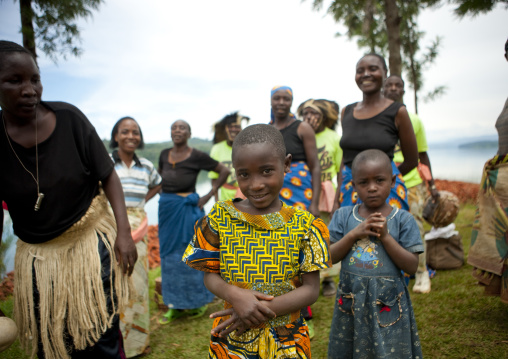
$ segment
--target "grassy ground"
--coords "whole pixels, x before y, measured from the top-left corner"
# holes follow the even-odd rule
[[[439,271],[432,281],[432,291],[428,294],[412,295],[412,299],[420,334],[424,356],[430,358],[508,358],[508,306],[501,303],[498,297],[486,297],[471,275],[471,267],[465,264],[461,269],[449,271]],[[157,318],[161,313],[152,302],[152,315],[151,354],[142,357],[148,359],[171,358],[207,358],[208,339],[212,321],[206,316],[221,307],[220,303],[216,302],[211,304],[205,317],[192,320],[180,320],[165,326],[158,325]],[[329,330],[333,308],[334,298],[320,297],[317,303],[312,306],[313,310],[316,335],[312,342],[313,358],[326,358]],[[462,236],[466,253],[469,247],[469,241],[474,213],[474,205],[464,205],[456,222],[458,229]],[[25,358],[16,342],[9,350],[0,354],[0,358]],[[0,308],[9,316],[12,311],[12,299],[0,303]],[[150,279],[152,294],[154,285],[154,279],[159,275],[158,270],[153,270]]]

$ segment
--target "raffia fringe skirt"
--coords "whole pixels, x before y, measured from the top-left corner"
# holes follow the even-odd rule
[[[121,273],[121,269],[116,260],[113,248],[116,237],[116,223],[103,191],[95,197],[85,215],[69,229],[57,238],[41,244],[29,244],[18,240],[15,261],[15,272],[16,280],[14,292],[14,316],[19,329],[19,336],[22,348],[27,351],[31,351],[31,358],[35,357],[38,346],[38,341],[42,343],[46,358],[69,358],[64,336],[69,335],[74,349],[81,350],[94,345],[105,331],[111,326],[113,318],[123,307],[129,298],[129,279]],[[112,297],[113,308],[108,311],[107,302],[107,295],[104,290],[101,275],[101,261],[98,249],[98,240],[102,241],[109,252],[110,258],[110,286],[113,290]],[[37,289],[39,293],[39,303],[34,303],[33,288],[33,269],[35,273]],[[40,328],[39,332],[33,305],[39,305]]]

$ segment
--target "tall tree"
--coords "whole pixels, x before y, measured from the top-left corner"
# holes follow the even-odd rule
[[[498,4],[504,4],[505,8],[508,9],[508,0],[449,0],[450,3],[457,5],[454,11],[456,15],[457,15],[461,18],[467,15],[474,17],[482,14],[490,12]]]
[[[336,22],[343,23],[347,29],[347,35],[350,39],[355,37],[360,48],[367,48],[372,52],[379,52],[385,55],[388,50],[390,74],[400,75],[402,70],[406,70],[409,82],[414,91],[415,109],[418,109],[418,93],[423,83],[422,71],[434,62],[441,39],[437,37],[427,49],[425,53],[418,58],[417,53],[422,50],[420,44],[424,33],[418,30],[416,19],[422,9],[449,2],[455,6],[454,12],[461,18],[467,15],[474,16],[491,11],[498,4],[504,4],[508,9],[508,0],[378,0],[333,0],[329,6],[328,11],[334,18]],[[428,93],[426,99],[432,99],[443,93],[445,89],[442,85]],[[313,0],[313,8],[319,10],[323,5],[323,0]]]
[[[23,39],[23,46],[37,56],[36,48],[40,49],[50,58],[56,63],[58,56],[62,56],[64,59],[70,54],[74,56],[79,56],[82,52],[81,48],[77,45],[81,42],[79,29],[76,23],[77,19],[82,18],[89,18],[92,14],[92,10],[97,10],[99,6],[104,0],[19,0],[20,5],[21,27],[21,31]]]
[[[418,108],[418,95],[423,83],[422,70],[432,63],[437,55],[437,49],[439,45],[438,39],[427,49],[427,53],[422,56],[418,57],[420,51],[420,41],[424,33],[418,30],[416,19],[421,9],[435,5],[440,0],[420,0],[416,1],[392,0],[375,1],[371,0],[333,0],[328,9],[337,22],[342,22],[347,28],[347,35],[350,39],[355,37],[360,48],[367,48],[372,52],[377,52],[385,55],[388,51],[389,69],[391,75],[401,75],[402,71],[406,72],[411,87],[414,91],[415,109]],[[314,0],[313,5],[315,9],[320,9],[324,0]],[[435,97],[445,89],[444,88],[433,91]]]

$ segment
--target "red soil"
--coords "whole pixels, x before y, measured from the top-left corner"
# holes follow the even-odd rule
[[[13,293],[14,285],[14,271],[10,271],[12,272],[7,273],[7,275],[0,284],[0,301],[5,299],[10,295]]]
[[[461,204],[468,203],[476,203],[477,198],[479,189],[479,184],[469,183],[457,181],[437,180],[436,178],[435,183],[438,190],[445,190],[455,194],[458,197]]]

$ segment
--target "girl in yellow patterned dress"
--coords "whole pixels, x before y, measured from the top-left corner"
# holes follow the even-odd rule
[[[233,144],[233,166],[236,172],[239,186],[246,198],[217,202],[209,213],[195,224],[195,235],[182,258],[189,266],[205,272],[204,283],[210,291],[225,301],[225,310],[210,315],[214,320],[209,351],[209,358],[311,358],[310,343],[307,325],[300,313],[300,309],[315,302],[319,294],[319,270],[331,266],[328,248],[329,238],[328,230],[322,221],[309,213],[286,205],[279,200],[279,193],[291,162],[291,155],[287,155],[282,136],[274,127],[267,125],[253,125],[240,132]]]

